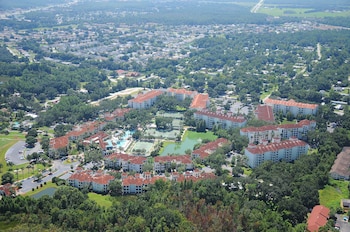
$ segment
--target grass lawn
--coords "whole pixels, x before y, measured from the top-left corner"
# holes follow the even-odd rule
[[[248,176],[252,173],[252,169],[250,168],[243,167],[244,174],[243,172],[243,174]]]
[[[38,187],[40,188],[33,190],[35,191],[30,191],[24,194],[23,196],[31,196],[36,194],[48,188],[58,188],[58,187],[55,183],[49,182],[48,181],[46,185],[45,186],[43,182],[43,187]]]
[[[88,195],[89,199],[94,201],[100,206],[105,207],[107,208],[112,206],[112,202],[109,195],[103,195],[95,193],[88,193]]]
[[[304,17],[316,17],[320,18],[327,17],[342,17],[340,16],[346,17],[350,16],[350,11],[332,12],[323,12],[319,11],[315,12],[307,12],[312,10],[314,9],[302,8],[295,8],[287,6],[283,6],[269,5],[264,4],[264,6],[259,9],[258,13],[269,14],[267,15],[276,16],[283,16]]]
[[[18,132],[10,132],[10,134],[6,135],[1,134],[0,137],[0,163],[2,166],[0,174],[0,178],[2,175],[2,174],[6,172],[9,168],[6,164],[5,155],[8,149],[12,146],[19,141],[24,140],[25,138],[25,137],[22,133]]]
[[[319,191],[320,204],[330,208],[334,208],[335,209],[340,206],[340,200],[349,198],[349,192],[348,187],[349,181],[343,181],[335,180],[331,179],[329,185],[325,186],[325,188]]]
[[[217,139],[217,137],[214,133],[210,131],[203,133],[196,132],[194,131],[190,131],[188,130],[185,132],[184,139],[187,137],[191,139],[199,139],[199,138],[203,140],[204,139],[208,139],[212,141],[216,139]]]

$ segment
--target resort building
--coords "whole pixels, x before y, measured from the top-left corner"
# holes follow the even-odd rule
[[[153,165],[155,173],[156,172],[165,172],[166,170],[171,168],[172,164],[174,164],[176,168],[177,167],[181,165],[184,165],[186,170],[193,170],[194,166],[192,161],[189,155],[181,155],[177,156],[158,156],[154,158],[154,165]]]
[[[316,104],[311,104],[296,102],[296,101],[292,99],[287,101],[283,100],[279,100],[267,98],[264,102],[266,104],[272,107],[273,107],[273,111],[276,113],[281,112],[285,115],[289,112],[294,116],[301,115],[315,115],[317,112],[319,106]]]
[[[306,119],[294,124],[272,125],[257,127],[249,127],[240,129],[240,135],[248,138],[250,143],[260,143],[265,140],[271,141],[274,137],[278,137],[283,139],[287,139],[291,137],[298,137],[296,138],[301,139],[306,135],[308,131],[313,131],[316,127],[316,121],[312,120],[312,121]]]
[[[177,100],[182,101],[186,99],[187,98],[194,98],[199,93],[196,91],[191,91],[184,89],[180,89],[168,88],[167,91],[166,90],[168,96],[172,96],[176,98]]]
[[[68,179],[68,181],[69,185],[80,189],[85,188],[90,189],[95,192],[101,193],[105,193],[108,192],[108,188],[110,181],[114,180],[116,178],[112,176],[101,171],[94,172],[90,170],[76,170],[76,172],[71,175]]]
[[[206,109],[210,104],[209,95],[207,94],[197,94],[193,99],[193,100],[190,106],[191,109],[202,110]]]
[[[333,179],[339,180],[349,180],[350,178],[350,147],[344,147],[340,153],[338,154],[336,159],[330,171],[330,174]]]
[[[130,108],[139,109],[145,109],[151,107],[156,101],[158,96],[162,95],[166,91],[162,90],[152,90],[148,92],[147,93],[138,95],[136,98],[128,100],[128,105]]]
[[[114,122],[118,119],[124,119],[124,115],[132,110],[131,108],[119,108],[115,110],[111,113],[106,113],[104,114],[104,118],[106,121],[110,121]]]
[[[303,141],[296,139],[298,138],[291,137],[290,139],[282,141],[279,139],[273,139],[271,143],[267,143],[265,140],[263,144],[256,145],[254,144],[249,144],[245,150],[245,154],[248,159],[248,164],[251,168],[255,168],[261,164],[265,161],[269,160],[275,162],[282,160],[289,162],[298,159],[302,155],[307,154],[309,145]]]
[[[139,173],[143,172],[143,166],[147,159],[147,158],[140,156],[136,156],[120,153],[114,153],[104,157],[105,165],[105,167],[110,168],[120,169],[124,171],[133,171]]]
[[[263,121],[272,123],[275,122],[274,114],[273,112],[273,108],[271,106],[267,105],[259,105],[256,107],[255,114],[257,119]]]
[[[226,139],[224,138],[220,138],[216,140],[203,145],[199,148],[193,151],[192,154],[192,159],[194,159],[198,158],[202,160],[203,161],[211,154],[217,150],[220,147],[224,146],[224,145],[229,143],[230,142]]]
[[[224,129],[235,128],[240,128],[245,126],[246,124],[246,120],[244,117],[240,116],[230,116],[213,112],[201,110],[202,111],[196,111],[194,114],[194,118],[197,120],[204,120],[206,124],[206,128],[211,129],[212,129],[214,125],[216,125],[220,126]]]

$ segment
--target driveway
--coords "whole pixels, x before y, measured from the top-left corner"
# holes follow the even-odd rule
[[[52,175],[48,175],[48,171],[42,174],[46,176],[39,182],[34,181],[34,176],[26,179],[22,181],[22,187],[19,191],[19,194],[23,194],[32,190],[32,188],[35,188],[41,184],[51,181],[53,177],[60,177],[61,176],[67,179],[70,177],[71,173],[69,172],[71,169],[71,165],[73,165],[73,169],[75,170],[79,164],[79,162],[69,163],[70,164],[65,164],[61,161],[57,160],[53,161],[53,166],[50,168],[53,170]]]

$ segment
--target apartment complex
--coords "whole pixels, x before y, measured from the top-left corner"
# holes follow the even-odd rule
[[[194,166],[190,156],[188,155],[180,155],[178,156],[158,156],[154,158],[154,163],[153,167],[155,172],[164,172],[168,169],[171,168],[172,164],[173,164],[177,167],[181,165],[184,165],[185,169],[188,170],[193,170],[194,168]]]
[[[229,143],[230,142],[226,139],[224,138],[220,138],[212,142],[207,143],[203,145],[197,149],[192,152],[192,159],[200,158],[202,161],[206,159],[208,156],[214,152],[220,147],[224,146],[224,145]]]
[[[148,158],[140,156],[136,156],[120,153],[114,153],[104,157],[105,165],[106,168],[121,168],[121,170],[139,173],[143,172],[143,166]]]
[[[273,107],[273,111],[276,113],[281,111],[285,116],[289,111],[293,116],[302,115],[315,115],[317,112],[319,106],[316,104],[312,104],[297,102],[295,100],[291,99],[287,101],[283,100],[279,100],[267,98],[264,102],[265,104],[270,106]]]
[[[116,178],[111,175],[107,174],[102,171],[92,172],[94,171],[88,170],[76,170],[76,172],[69,177],[68,180],[69,185],[80,189],[86,188],[99,193],[104,193],[108,192],[108,188],[110,181],[114,180]]]
[[[136,98],[128,100],[128,105],[130,108],[139,109],[145,109],[151,107],[156,101],[158,96],[164,94],[164,90],[152,90],[148,92],[147,93],[138,95]]]
[[[240,129],[240,135],[248,138],[250,143],[261,143],[265,140],[271,141],[275,137],[286,139],[293,137],[300,139],[309,131],[315,130],[316,126],[316,121],[306,119],[294,124],[272,125],[257,127],[248,127]]]
[[[240,116],[230,116],[213,112],[203,110],[199,110],[194,113],[194,118],[197,120],[204,120],[206,124],[206,128],[211,129],[216,125],[220,126],[224,129],[235,128],[240,128],[245,126],[246,124],[246,120],[244,117]]]
[[[254,144],[249,144],[245,150],[245,154],[248,159],[248,165],[253,168],[257,167],[265,161],[269,160],[275,162],[282,160],[289,162],[298,159],[302,155],[307,154],[309,147],[309,145],[303,141],[296,139],[298,138],[291,137],[290,139],[282,141],[279,139],[273,139],[271,143],[267,143],[265,140],[263,144],[256,145]]]

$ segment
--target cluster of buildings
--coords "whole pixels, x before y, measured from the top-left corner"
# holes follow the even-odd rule
[[[258,127],[249,127],[240,129],[240,134],[247,137],[249,141],[249,145],[244,152],[248,159],[248,165],[253,168],[258,166],[267,160],[275,162],[282,160],[289,162],[297,159],[302,155],[307,154],[309,148],[308,144],[301,140],[305,136],[308,131],[313,131],[316,127],[316,122],[309,120],[303,120],[295,124],[273,125]],[[283,101],[285,100],[277,100],[268,98],[264,101],[266,105],[258,107],[256,112],[261,118],[265,118],[269,122],[272,118],[272,112],[280,112],[285,115],[290,112],[293,116],[302,115],[316,115],[318,108],[318,104],[309,104],[297,102],[293,100]]]
[[[199,110],[200,109],[204,109],[208,107],[210,102],[209,103],[209,98],[208,94],[201,94],[196,91],[191,91],[184,89],[179,89],[170,88],[166,89],[158,89],[152,90],[146,93],[138,95],[138,96],[133,99],[128,100],[128,105],[130,108],[139,109],[145,109],[151,107],[157,100],[158,96],[163,95],[171,96],[175,97],[178,101],[182,101],[186,99],[186,98],[190,98],[193,99],[190,108]]]
[[[146,172],[138,173],[131,175],[125,172],[122,173],[120,182],[122,189],[122,194],[138,194],[146,191],[148,186],[155,183],[157,180],[170,181],[182,182],[189,181],[195,182],[199,180],[213,178],[216,176],[212,173],[205,173],[197,169],[191,171],[187,171],[183,173],[173,172],[167,177],[163,175],[154,175],[150,172]],[[110,191],[109,186],[110,182],[116,179],[113,175],[101,170],[97,171],[77,169],[76,172],[69,177],[68,180],[69,185],[81,189],[86,189],[91,190],[98,193],[106,193]]]

